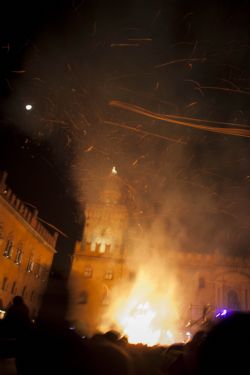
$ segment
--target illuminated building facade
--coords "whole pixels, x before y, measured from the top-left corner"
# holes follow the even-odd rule
[[[6,184],[7,173],[1,171],[0,176],[0,309],[3,310],[10,304],[15,295],[21,295],[29,308],[32,316],[35,316],[39,308],[41,297],[45,289],[55,250],[57,238],[57,233],[52,234],[39,222],[37,210],[30,210],[11,190]]]
[[[213,315],[218,310],[226,309],[231,310],[250,311],[250,260],[238,257],[226,256],[216,251],[209,254],[193,253],[179,252],[175,254],[175,262],[177,266],[177,270],[181,293],[187,296],[185,300],[186,306],[187,319],[195,320],[202,316],[202,311],[205,305],[210,305]]]
[[[134,269],[131,254],[137,251],[131,247],[131,225],[126,206],[121,203],[121,189],[119,177],[112,173],[103,189],[98,203],[88,204],[85,212],[86,222],[82,241],[76,244],[70,276],[70,288],[72,297],[71,310],[69,314],[71,320],[79,323],[79,328],[90,334],[98,327],[100,319],[109,304],[112,288],[122,281],[127,282],[136,270]],[[217,309],[250,310],[250,260],[222,255],[218,252],[207,254],[174,251],[168,254],[168,265],[165,271],[166,275],[175,268],[175,278],[178,284],[178,294],[174,299],[182,301],[183,321],[196,321],[201,317],[206,305],[210,305],[210,312],[215,314]],[[150,266],[151,259],[147,259]],[[157,268],[153,271],[157,274]],[[162,278],[162,284],[166,282]]]
[[[85,214],[85,227],[83,235],[83,241],[76,244],[75,251],[73,258],[70,278],[70,282],[72,302],[72,308],[71,315],[73,320],[81,321],[85,323],[83,328],[91,332],[96,327],[105,307],[109,304],[110,292],[114,284],[122,280],[126,271],[125,262],[126,256],[125,241],[128,228],[128,214],[126,206],[120,203],[121,198],[120,183],[119,179],[114,169],[109,177],[102,192],[98,203],[87,204]]]

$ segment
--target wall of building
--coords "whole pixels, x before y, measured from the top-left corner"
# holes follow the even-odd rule
[[[123,272],[123,263],[122,259],[117,259],[101,255],[99,256],[87,256],[83,254],[77,254],[74,258],[72,266],[70,281],[71,308],[70,315],[72,321],[78,321],[83,326],[79,327],[85,332],[90,333],[94,331],[99,323],[100,319],[109,303],[110,292],[114,286],[122,280]]]
[[[103,200],[95,204],[87,205],[85,213],[86,223],[82,241],[76,245],[73,258],[69,284],[72,297],[69,317],[74,321],[78,321],[83,331],[92,333],[98,325],[108,303],[113,288],[123,281],[133,283],[133,277],[136,273],[140,265],[137,258],[137,267],[133,260],[132,254],[136,255],[137,250],[130,238],[133,231],[133,223],[129,221],[128,213],[125,205],[120,203],[119,186],[113,176],[112,181],[112,189],[103,190]],[[166,274],[175,272],[175,281],[179,293],[176,297],[176,301],[180,301],[183,321],[197,321],[203,316],[205,306],[209,306],[209,311],[214,316],[217,309],[225,308],[245,311],[250,309],[250,260],[223,256],[218,252],[207,254],[187,252],[165,252],[169,263],[166,267]],[[112,277],[105,276],[108,272],[112,272]],[[150,265],[150,256],[147,261]],[[162,282],[166,280],[163,275]]]
[[[37,216],[37,212],[33,213],[9,190],[4,179],[0,185],[0,298],[1,308],[6,308],[10,303],[15,295],[22,295],[29,308],[32,315],[36,314],[40,304],[41,297],[47,284],[48,277],[55,251],[55,246],[57,237],[50,234],[39,222]]]

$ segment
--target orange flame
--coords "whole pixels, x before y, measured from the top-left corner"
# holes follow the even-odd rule
[[[128,293],[127,285],[123,288],[119,287],[113,295],[113,300],[104,319],[105,324],[110,323],[109,327],[114,327],[114,325],[127,337],[129,342],[133,344],[140,343],[150,346],[153,346],[157,344],[166,345],[176,342],[178,333],[177,322],[179,316],[175,297],[176,287],[173,279],[169,284],[159,277],[152,278],[150,273],[141,270],[138,275],[136,281]],[[101,329],[109,328],[103,326]]]

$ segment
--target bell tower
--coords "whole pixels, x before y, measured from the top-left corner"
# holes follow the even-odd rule
[[[86,221],[83,236],[84,241],[82,246],[84,253],[94,256],[107,256],[116,258],[122,255],[124,244],[124,237],[126,233],[128,215],[126,206],[121,203],[122,194],[121,191],[122,188],[120,179],[114,166],[108,177],[100,194],[99,201],[98,203],[87,204],[85,212]]]
[[[112,288],[124,278],[124,267],[126,256],[125,246],[127,242],[128,222],[128,213],[127,208],[122,202],[122,182],[114,166],[111,172],[106,178],[100,193],[95,202],[86,204],[85,215],[85,225],[82,240],[76,244],[74,253],[69,281],[71,290],[71,295],[72,299],[71,304],[70,318],[82,332],[89,334],[95,332],[106,309],[109,304],[112,293]]]

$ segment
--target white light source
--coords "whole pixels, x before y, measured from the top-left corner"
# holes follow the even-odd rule
[[[112,170],[112,174],[115,175],[117,174],[117,171],[115,166],[113,166]]]
[[[31,104],[27,104],[25,107],[27,111],[30,111],[32,109],[32,105]]]

